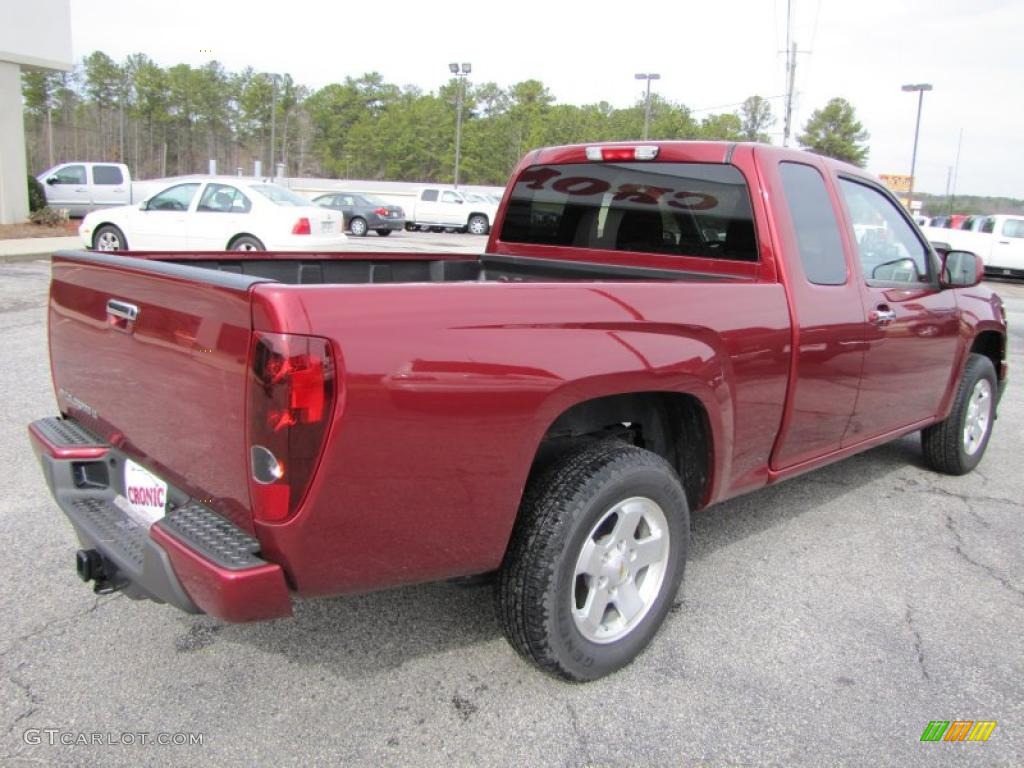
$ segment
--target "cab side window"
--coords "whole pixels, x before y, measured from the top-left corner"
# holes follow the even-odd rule
[[[807,280],[816,285],[844,285],[847,280],[847,268],[843,245],[835,212],[822,176],[815,168],[801,163],[783,162],[780,166],[780,174],[783,184],[784,193],[793,223],[801,263]]]
[[[438,201],[438,190],[434,189],[423,190],[420,200],[428,202],[433,201]]]
[[[93,167],[93,179],[95,184],[100,185],[117,185],[123,183],[123,175],[121,170],[118,166],[106,165],[97,165]]]
[[[87,183],[85,166],[81,165],[64,166],[46,180],[51,184],[70,185],[83,185]]]
[[[857,251],[865,279],[892,282],[921,283],[930,282],[932,274],[930,251],[918,237],[895,203],[880,191],[866,184],[842,178],[839,184],[842,196],[846,204],[856,237]]]
[[[1002,235],[1011,238],[1024,238],[1024,219],[1010,219],[1004,222],[1002,229]]]
[[[446,191],[442,193],[441,201],[448,203],[455,203],[462,202],[460,198],[452,192]]]

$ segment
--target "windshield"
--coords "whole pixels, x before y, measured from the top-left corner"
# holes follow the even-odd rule
[[[254,184],[251,188],[275,204],[283,206],[300,207],[309,207],[312,202],[283,187],[272,184]]]

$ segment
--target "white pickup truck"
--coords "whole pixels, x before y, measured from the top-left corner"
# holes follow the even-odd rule
[[[403,203],[407,211],[406,229],[424,228],[464,230],[476,235],[487,235],[494,221],[498,206],[485,200],[480,196],[474,195],[470,198],[455,190],[431,187],[421,189],[417,198],[410,207],[408,203]]]
[[[151,183],[133,182],[127,165],[122,163],[100,162],[69,162],[55,166],[36,177],[44,188],[48,206],[57,209],[67,209],[70,216],[80,217],[94,210],[108,207],[133,204],[145,198],[147,194],[156,190]]]
[[[976,230],[950,229],[935,227],[922,227],[922,231],[930,242],[936,245],[953,249],[971,251],[981,257],[987,274],[1024,277],[1024,216],[1002,215],[986,216]]]

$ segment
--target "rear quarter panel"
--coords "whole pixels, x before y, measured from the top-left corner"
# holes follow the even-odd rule
[[[569,407],[595,397],[637,391],[686,392],[698,397],[708,412],[716,445],[712,498],[760,480],[781,418],[789,359],[789,322],[783,290],[778,284],[726,283],[460,283],[439,285],[291,286],[264,284],[254,290],[254,324],[257,329],[329,336],[338,357],[344,388],[321,465],[302,509],[285,524],[257,524],[266,555],[284,565],[300,594],[341,593],[487,571],[499,566],[537,447],[550,424]]]

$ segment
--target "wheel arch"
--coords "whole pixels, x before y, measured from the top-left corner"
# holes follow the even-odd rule
[[[240,232],[230,237],[224,250],[231,250],[236,242],[240,239],[245,237],[249,237],[254,239],[265,245],[264,240],[255,234],[248,232]]]
[[[554,419],[539,442],[530,467],[530,475],[571,445],[583,439],[620,439],[664,457],[679,473],[691,510],[705,506],[710,496],[715,467],[715,425],[705,402],[694,394],[651,390],[605,395],[577,402],[564,410]]]
[[[979,331],[974,338],[969,349],[969,353],[980,354],[990,359],[995,369],[997,378],[1001,380],[1005,375],[1003,364],[1005,360],[1006,342],[1005,334],[998,330],[987,329]]]
[[[94,250],[97,247],[96,240],[99,231],[105,227],[113,227],[119,232],[126,241],[127,239],[121,226],[112,221],[104,221],[95,225],[93,228],[91,240],[91,246]]]

